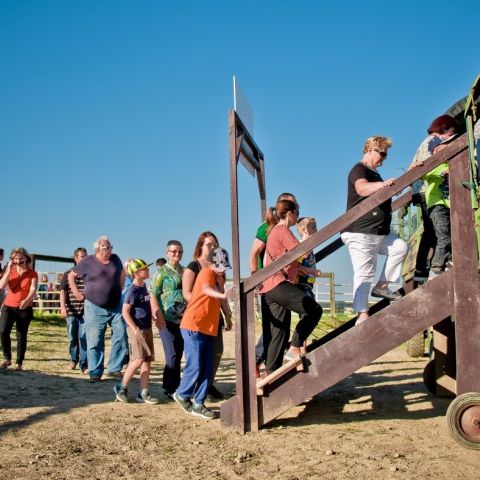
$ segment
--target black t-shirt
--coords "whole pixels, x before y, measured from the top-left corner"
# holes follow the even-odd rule
[[[356,220],[348,227],[343,231],[354,233],[361,233],[381,235],[386,235],[390,233],[391,213],[391,198],[368,213]],[[382,182],[383,180],[377,172],[370,169],[361,162],[358,162],[351,170],[348,177],[348,188],[347,211],[367,198],[358,194],[355,188],[355,182],[359,179],[363,178],[370,182]]]
[[[193,271],[195,274],[195,280],[196,278],[200,272],[201,268],[202,268],[200,264],[197,260],[193,260],[188,264],[186,268]]]
[[[150,295],[145,285],[139,286],[132,283],[126,290],[124,303],[131,305],[130,314],[138,328],[143,329],[148,329],[152,327],[152,318],[150,302]]]

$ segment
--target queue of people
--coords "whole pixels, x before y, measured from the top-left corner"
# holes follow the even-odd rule
[[[224,394],[213,384],[223,352],[223,331],[232,329],[230,305],[231,290],[225,290],[225,272],[230,266],[227,251],[220,247],[216,235],[207,230],[198,237],[192,261],[185,267],[181,264],[184,246],[177,240],[170,240],[166,246],[166,258],[156,260],[157,269],[148,291],[145,281],[149,278],[149,264],[140,258],[128,259],[123,265],[106,235],[93,242],[94,253],[89,256],[83,246],[74,251],[75,266],[65,272],[60,282],[60,311],[66,322],[71,370],[78,367],[84,373],[88,373],[91,383],[100,382],[104,373],[106,328],[111,327],[111,346],[106,375],[119,380],[114,389],[116,401],[128,402],[128,385],[136,372],[140,372],[140,388],[135,398],[140,403],[155,404],[160,401],[149,392],[150,363],[154,360],[153,324],[157,327],[165,355],[162,385],[165,398],[176,401],[185,412],[206,419],[214,418],[215,414],[205,406],[206,395],[221,400]],[[284,362],[304,357],[307,347],[307,340],[321,319],[322,307],[316,302],[312,287],[321,271],[317,269],[314,253],[310,251],[264,281],[259,290],[262,316],[262,334],[256,349],[258,367],[264,361],[267,375],[279,368]],[[402,263],[407,254],[407,245],[391,231],[391,200],[387,200],[349,225],[340,235],[350,254],[353,270],[353,304],[359,324],[369,319],[368,296],[395,301],[401,295],[390,287],[400,279]],[[37,292],[38,275],[31,267],[31,258],[24,248],[15,248],[6,266],[2,269],[3,252],[0,248],[0,292],[6,291],[0,314],[0,334],[4,359],[0,365],[0,370],[12,366],[10,333],[15,324],[17,332],[17,353],[15,369],[22,370],[27,346],[28,329],[33,316],[32,302]],[[448,164],[442,164],[422,177],[422,185],[416,184],[425,226],[417,267],[424,274],[429,269],[432,277],[451,267],[451,250],[448,182]],[[303,242],[317,231],[314,217],[299,217],[300,208],[294,195],[283,192],[258,229],[250,252],[249,265],[252,274],[276,260],[300,243],[290,230],[296,226]],[[393,141],[386,137],[374,136],[365,140],[362,159],[353,166],[348,176],[347,211],[382,189],[395,183],[395,178],[383,180],[378,171],[388,156]],[[428,157],[446,146],[458,134],[454,119],[445,114],[433,121],[409,169],[422,165]],[[376,285],[372,289],[379,254],[387,257]],[[291,333],[291,311],[299,314],[299,319]],[[433,249],[429,262],[421,256]],[[181,364],[183,356],[186,362],[182,375]]]
[[[192,415],[207,419],[216,416],[204,404],[207,395],[215,399],[223,398],[223,394],[212,384],[223,352],[223,343],[220,322],[224,322],[225,328],[231,329],[231,313],[225,288],[225,269],[230,268],[227,252],[218,246],[217,237],[211,232],[203,232],[198,239],[193,260],[186,269],[180,263],[183,253],[182,243],[174,239],[167,243],[166,262],[158,262],[158,268],[148,291],[145,282],[149,276],[148,264],[141,259],[128,259],[123,265],[107,236],[101,236],[93,243],[94,253],[89,255],[84,247],[76,248],[73,257],[75,265],[64,273],[60,288],[60,312],[66,322],[68,339],[69,367],[89,374],[90,383],[99,383],[104,373],[106,328],[111,328],[111,346],[106,375],[119,381],[114,386],[115,400],[128,402],[128,386],[138,369],[140,374],[140,388],[135,398],[137,402],[155,404],[160,401],[149,392],[150,363],[154,360],[153,323],[158,328],[166,359],[163,377],[163,389],[167,398],[176,401]],[[16,370],[22,370],[26,350],[28,328],[33,317],[33,300],[38,291],[38,275],[31,267],[31,259],[24,248],[13,249],[9,262],[1,272],[0,291],[6,287],[7,294],[1,310],[0,331],[4,360],[0,365],[0,369],[8,369],[12,363],[10,335],[14,324],[17,329],[17,349]],[[180,368],[182,357],[187,361],[182,376]],[[225,319],[220,313],[220,307],[224,310]]]

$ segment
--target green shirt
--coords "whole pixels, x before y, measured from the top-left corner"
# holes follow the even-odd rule
[[[166,321],[180,324],[184,311],[186,307],[186,303],[182,293],[182,278],[184,267],[178,265],[176,269],[168,263],[158,268],[151,282],[150,291],[156,297],[163,315]]]
[[[267,234],[268,226],[266,221],[265,221],[257,228],[256,238],[266,244],[268,235]],[[257,266],[260,271],[263,267],[264,249],[258,257]]]
[[[443,205],[448,208],[450,208],[450,206],[448,176],[448,164],[444,162],[423,176],[422,179],[426,183],[425,196],[427,207],[428,209],[436,205]]]

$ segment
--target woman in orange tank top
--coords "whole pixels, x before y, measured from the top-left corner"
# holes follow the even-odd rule
[[[19,247],[11,251],[10,260],[0,280],[0,290],[7,287],[8,291],[1,309],[0,320],[0,334],[4,360],[0,365],[0,369],[7,369],[11,364],[11,342],[10,335],[14,324],[16,324],[17,342],[16,370],[22,370],[27,344],[27,334],[30,323],[33,318],[33,311],[32,304],[36,291],[38,280],[38,275],[29,265],[31,259],[27,252],[24,248]]]

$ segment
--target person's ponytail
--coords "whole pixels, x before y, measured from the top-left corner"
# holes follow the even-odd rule
[[[269,234],[273,227],[277,224],[279,220],[276,212],[276,208],[274,207],[270,207],[267,211],[266,217],[267,229],[267,235]]]

